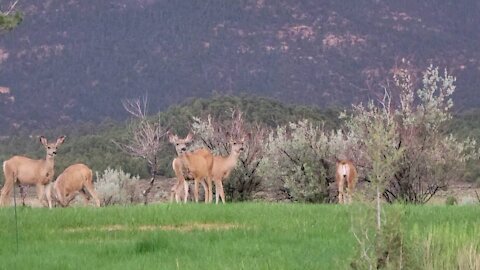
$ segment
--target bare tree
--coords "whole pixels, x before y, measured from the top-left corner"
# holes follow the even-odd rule
[[[148,204],[148,196],[152,188],[159,169],[158,155],[164,145],[162,138],[166,133],[164,129],[159,121],[152,121],[147,118],[147,109],[148,99],[146,96],[141,99],[129,99],[122,101],[122,105],[128,113],[134,117],[134,120],[130,126],[130,132],[131,136],[126,143],[123,143],[115,141],[114,142],[118,147],[131,156],[144,159],[147,163],[151,177],[149,182],[149,186],[142,192],[144,199],[144,204]]]

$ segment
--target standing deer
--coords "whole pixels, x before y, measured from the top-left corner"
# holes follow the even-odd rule
[[[173,160],[172,165],[174,171],[177,179],[177,182],[171,191],[177,202],[180,200],[179,196],[182,186],[184,190],[184,202],[186,202],[188,198],[188,185],[185,181],[186,177],[194,179],[194,197],[196,202],[198,202],[199,193],[198,184],[201,183],[205,191],[205,202],[210,202],[212,197],[210,185],[211,181],[211,175],[213,164],[213,156],[209,150],[202,148],[191,152],[187,152],[187,144],[191,142],[193,138],[192,133],[189,133],[186,138],[181,139],[176,135],[174,135],[168,132],[169,140],[175,147],[178,157]]]
[[[66,136],[62,136],[57,139],[55,143],[48,143],[47,139],[43,136],[40,136],[40,142],[44,145],[46,152],[46,158],[38,160],[31,159],[23,156],[15,156],[3,162],[3,168],[5,179],[4,185],[1,191],[0,198],[0,205],[5,205],[11,193],[14,184],[23,185],[35,185],[36,187],[38,200],[43,204],[45,187],[52,179],[54,175],[54,158],[57,152],[57,148],[64,142]]]
[[[338,200],[340,204],[351,203],[352,201],[352,197],[355,187],[357,180],[357,171],[355,167],[351,161],[347,160],[337,160],[336,165],[336,181],[339,193]],[[344,190],[345,181],[347,186],[347,192],[345,195]]]
[[[230,141],[230,153],[227,157],[221,156],[214,156],[213,162],[212,177],[215,184],[216,202],[217,205],[220,197],[223,203],[225,203],[225,198],[223,185],[223,181],[228,178],[231,172],[235,167],[237,163],[239,157],[241,153],[244,149],[244,144],[246,136],[243,136],[242,139]]]
[[[49,207],[52,208],[52,192],[57,201],[64,207],[68,206],[70,202],[74,199],[78,192],[84,197],[85,206],[88,202],[88,197],[85,190],[86,189],[90,195],[95,201],[96,206],[100,208],[100,201],[94,188],[93,183],[93,174],[91,169],[84,164],[78,163],[79,164],[74,164],[68,167],[59,175],[54,183],[50,183],[46,191],[47,198]]]

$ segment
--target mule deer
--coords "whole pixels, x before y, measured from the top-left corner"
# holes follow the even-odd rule
[[[85,190],[86,189],[90,195],[95,201],[96,206],[100,208],[100,201],[94,188],[93,183],[93,174],[91,169],[84,164],[78,163],[79,164],[74,164],[68,167],[59,175],[54,183],[50,183],[47,189],[46,193],[49,207],[52,208],[52,192],[57,201],[64,207],[68,206],[78,193],[82,194],[86,205],[88,202],[88,197]]]
[[[191,142],[193,138],[192,132],[190,133],[183,139],[177,138],[179,137],[168,132],[169,140],[175,147],[178,157],[173,160],[172,165],[174,171],[177,179],[177,182],[171,191],[175,196],[177,203],[180,199],[179,196],[182,186],[184,190],[184,202],[186,202],[188,198],[188,184],[184,181],[187,179],[193,178],[194,182],[194,197],[196,202],[198,202],[198,184],[201,183],[205,191],[205,202],[210,202],[212,196],[210,187],[211,179],[211,175],[213,164],[213,156],[210,151],[204,148],[198,149],[192,152],[187,152],[187,144]]]
[[[3,168],[5,179],[4,185],[1,191],[0,198],[0,204],[5,205],[14,185],[16,184],[21,185],[36,185],[38,199],[43,205],[45,187],[52,179],[54,175],[54,158],[57,152],[57,148],[64,142],[66,136],[62,136],[57,139],[55,143],[48,143],[47,139],[43,136],[40,136],[40,142],[44,145],[46,152],[46,158],[38,160],[31,159],[23,156],[15,156],[3,162]]]
[[[245,136],[243,136],[242,139],[230,141],[230,153],[227,157],[221,156],[214,156],[212,173],[212,177],[215,184],[216,202],[218,205],[219,196],[223,203],[225,203],[225,198],[223,185],[223,181],[228,178],[231,172],[235,167],[237,163],[239,157],[241,153],[244,149]]]
[[[353,194],[357,180],[357,171],[355,167],[351,161],[347,160],[337,160],[336,165],[336,181],[339,193],[338,200],[340,204],[351,203]],[[344,192],[344,186],[346,182],[347,193]]]

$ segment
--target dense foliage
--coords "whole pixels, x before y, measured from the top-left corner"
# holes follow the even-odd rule
[[[7,30],[11,30],[17,26],[22,20],[22,15],[20,12],[16,12],[12,14],[3,14],[0,10],[0,31]]]

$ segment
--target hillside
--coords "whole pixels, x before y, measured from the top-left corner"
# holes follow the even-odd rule
[[[44,1],[22,0],[16,7],[24,12],[24,22],[13,31],[0,36],[0,113],[0,136],[19,129],[46,128],[83,121],[100,121],[106,118],[121,120],[126,116],[121,104],[122,99],[148,94],[152,113],[194,97],[206,97],[216,94],[231,95],[244,94],[265,96],[289,103],[316,105],[323,107],[339,107],[378,96],[393,70],[405,60],[415,70],[420,71],[430,64],[446,68],[458,78],[455,100],[457,110],[479,107],[480,103],[477,86],[480,82],[480,30],[480,3],[476,1],[402,1],[386,2],[374,0],[354,1],[330,1],[322,0],[286,1],[251,0],[228,2],[217,0],[192,1],[122,0],[74,0],[68,1],[54,0]]]

